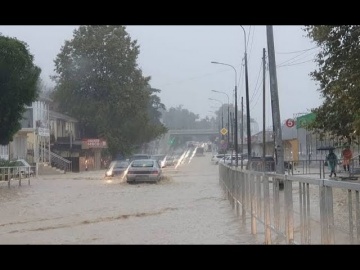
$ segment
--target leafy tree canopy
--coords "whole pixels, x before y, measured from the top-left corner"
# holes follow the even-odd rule
[[[158,121],[159,115],[157,110],[165,107],[156,95],[160,90],[151,88],[149,84],[150,77],[144,77],[141,70],[137,64],[137,58],[139,54],[139,47],[136,40],[131,39],[124,26],[80,26],[74,33],[72,40],[66,41],[55,61],[55,70],[58,75],[53,77],[56,83],[53,98],[58,104],[58,110],[66,114],[76,117],[79,121],[83,137],[102,137],[107,140],[110,152],[114,155],[118,153],[129,154],[136,146],[154,139],[166,132],[166,128]]]
[[[168,110],[162,113],[163,117],[162,118],[165,126],[169,129],[194,129],[198,128],[197,126],[197,122],[195,122],[199,119],[199,115],[193,113],[188,110],[183,108],[181,104],[177,107],[172,107]]]
[[[33,64],[33,56],[29,52],[27,44],[14,38],[7,37],[0,35],[0,91],[1,95],[0,102],[0,145],[5,145],[12,141],[13,135],[22,128],[20,122],[23,116],[23,112],[25,111],[25,105],[30,105],[38,96],[38,83],[41,69]]]
[[[356,25],[343,25],[339,26],[321,25],[311,25],[304,28],[309,38],[313,40],[320,49],[316,57],[316,62],[319,68],[310,74],[314,80],[319,83],[319,91],[324,100],[322,105],[312,110],[316,115],[316,120],[306,127],[323,136],[328,133],[331,137],[335,137],[345,140],[349,143],[355,140],[360,133],[360,48],[359,44],[360,38],[360,26]]]

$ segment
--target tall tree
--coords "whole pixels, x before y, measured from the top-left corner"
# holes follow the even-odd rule
[[[161,123],[154,121],[158,116],[150,109],[160,105],[160,100],[155,98],[155,93],[149,85],[150,77],[144,77],[137,63],[137,58],[139,54],[139,47],[136,40],[131,39],[124,26],[80,26],[74,33],[72,40],[66,41],[55,61],[55,69],[58,75],[54,77],[56,84],[53,98],[59,103],[58,110],[75,117],[79,120],[83,136],[92,137],[103,137],[107,140],[110,152],[114,154],[121,152],[125,154],[130,153],[135,146],[153,140],[166,131],[165,127]]]
[[[304,28],[308,37],[312,39],[321,50],[317,55],[316,62],[319,68],[310,74],[319,84],[319,91],[324,100],[321,106],[312,110],[316,115],[315,121],[308,125],[308,129],[312,130],[322,136],[328,134],[333,137],[343,139],[350,143],[360,134],[360,57],[360,48],[359,44],[360,38],[360,25],[343,25],[339,26],[317,25],[311,25]]]
[[[37,98],[39,93],[38,88],[38,83],[41,69],[33,63],[33,55],[30,54],[27,44],[14,38],[7,37],[0,35],[0,91],[1,95],[0,100],[0,145],[5,145],[12,141],[13,136],[21,127],[20,120],[22,119],[25,109],[25,105],[30,105]]]
[[[197,127],[196,120],[200,119],[199,118],[199,115],[193,113],[188,110],[183,108],[181,104],[177,107],[171,107],[168,111],[164,111],[163,113],[163,117],[162,118],[165,126],[170,129],[196,129]]]

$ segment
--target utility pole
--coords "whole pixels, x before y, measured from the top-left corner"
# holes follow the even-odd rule
[[[223,106],[220,108],[222,109],[221,118],[222,116],[221,121],[221,129],[225,128],[224,127],[224,126],[223,119],[224,121],[223,114]],[[224,140],[224,136],[222,133],[222,140]]]
[[[251,159],[252,154],[251,151],[251,130],[250,111],[249,92],[248,73],[247,53],[247,43],[246,32],[243,26],[240,25],[244,33],[244,42],[245,52],[244,56],[245,60],[245,83],[246,89],[245,87],[246,95],[246,101],[247,111],[246,115],[247,119],[247,133],[248,141],[247,139],[248,154],[249,162]]]
[[[275,52],[274,45],[273,28],[270,24],[266,26],[267,38],[268,51],[269,63],[270,85],[271,98],[272,102],[273,109],[272,107],[273,124],[275,133],[275,150],[277,159],[276,162],[276,174],[284,174],[284,157],[282,137],[282,133],[281,124],[279,103],[278,92],[277,80],[276,69]]]
[[[229,97],[228,99],[228,105],[227,103],[228,111],[228,117],[227,126],[228,132],[227,134],[228,138],[227,136],[228,144],[228,150],[230,146],[230,114]]]
[[[248,155],[248,160],[250,161],[252,156],[251,138],[251,130],[250,111],[249,90],[248,77],[248,72],[247,57],[247,53],[245,50],[245,74],[246,92],[246,96],[247,114],[247,135],[248,141],[247,139]]]
[[[265,93],[266,86],[265,88],[266,65],[265,52],[265,48],[263,48],[263,166],[264,172],[265,170],[265,166],[266,162],[265,158],[266,154],[266,136],[265,127],[266,129],[265,122],[265,98],[266,91]]]
[[[243,97],[241,97],[241,171],[243,168],[243,143],[244,135],[243,137],[244,131],[243,133],[244,127],[243,122],[244,118],[243,109],[244,109],[243,102]],[[249,160],[249,156],[248,154],[248,158]]]
[[[232,143],[232,149],[233,147],[233,140],[234,142],[233,133],[233,125],[234,127],[233,118],[233,114],[232,112],[228,113],[230,114],[230,121],[229,119],[230,123],[230,128],[228,132],[229,132]]]

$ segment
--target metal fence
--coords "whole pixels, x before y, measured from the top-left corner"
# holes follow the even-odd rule
[[[314,175],[314,178],[322,179],[326,177],[329,173],[329,168],[326,164],[325,159],[318,160],[314,159],[308,160],[286,161],[284,165],[285,171],[287,174],[294,175]],[[350,170],[351,174],[356,173],[360,175],[360,168],[358,158],[350,160]],[[264,170],[264,162],[261,160],[251,164],[251,170],[263,172]],[[265,161],[265,172],[271,172],[275,171],[276,166],[275,162],[269,161]],[[342,166],[343,159],[339,159],[336,168],[336,173],[340,174],[345,173],[343,169],[343,164]]]
[[[30,178],[36,176],[36,167],[27,167],[21,166],[23,167],[0,167],[0,182],[5,181],[7,181],[9,189],[11,181],[18,181],[18,185],[21,186],[22,182],[22,180],[26,180],[28,181],[28,185],[30,185]]]
[[[250,224],[252,234],[264,238],[264,244],[360,244],[360,207],[359,196],[360,184],[356,183],[319,179],[318,177],[286,175],[243,170],[221,164],[219,164],[219,181],[227,196],[231,205],[244,224]]]

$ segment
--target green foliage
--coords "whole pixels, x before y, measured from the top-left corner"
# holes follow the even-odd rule
[[[79,121],[83,137],[102,137],[107,140],[110,152],[114,155],[120,152],[125,155],[131,153],[135,146],[153,140],[166,132],[166,128],[160,123],[158,109],[165,108],[156,95],[160,90],[154,89],[149,86],[150,77],[144,77],[136,62],[139,52],[139,47],[136,40],[131,40],[124,26],[80,26],[74,33],[73,39],[65,43],[55,61],[56,71],[58,75],[53,78],[57,84],[53,96],[58,105],[57,109],[64,113],[76,117]]]
[[[223,120],[223,127],[229,127],[228,122],[228,104],[223,104],[219,109],[215,111],[216,117],[211,117],[213,118],[206,117],[203,119],[199,119],[199,115],[193,113],[188,110],[183,108],[182,105],[176,107],[172,107],[168,110],[162,113],[163,117],[162,118],[165,126],[169,129],[218,129],[221,124],[220,124]],[[244,136],[246,136],[246,123],[247,119],[246,114],[244,114]],[[241,124],[241,111],[238,111],[238,117],[239,129]],[[229,112],[234,112],[234,107],[231,103],[229,107]],[[256,121],[252,118],[250,118],[251,123],[256,123]]]
[[[35,66],[33,62],[33,56],[29,53],[27,44],[14,38],[6,37],[0,35],[0,91],[1,95],[0,102],[0,145],[5,145],[9,143],[16,132],[21,129],[20,121],[25,110],[25,105],[31,105],[32,102],[35,101],[38,95],[38,89],[37,85],[41,71],[39,67]]]
[[[165,111],[162,113],[164,125],[169,129],[196,129],[196,120],[199,119],[199,116],[190,111],[181,107],[183,106],[181,105],[177,107],[176,108],[172,107],[167,111]]]
[[[355,140],[360,133],[360,94],[360,48],[359,44],[360,36],[360,26],[356,25],[343,25],[339,26],[317,25],[311,25],[304,28],[308,37],[312,39],[319,47],[320,51],[317,55],[316,61],[319,68],[310,74],[319,84],[319,90],[323,99],[323,104],[317,108],[312,110],[316,115],[316,120],[307,127],[322,136],[327,134],[332,137],[341,139],[350,143]]]
[[[16,166],[16,161],[11,161],[3,159],[0,159],[0,167],[12,167]]]

